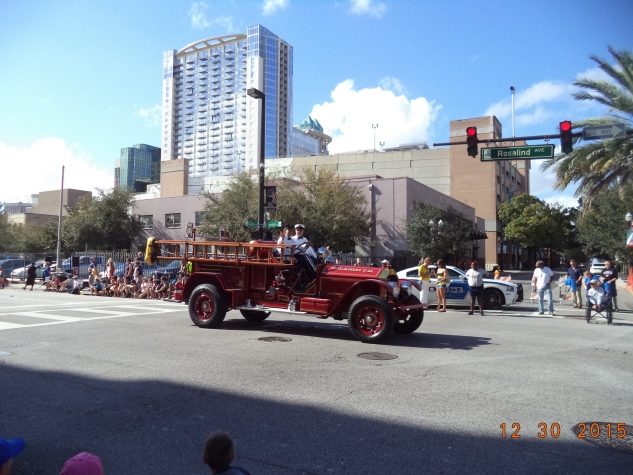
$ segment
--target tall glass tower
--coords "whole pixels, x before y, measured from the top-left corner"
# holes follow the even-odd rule
[[[120,186],[129,191],[138,193],[145,192],[146,188],[148,184],[157,183],[160,181],[160,172],[161,152],[160,148],[144,144],[138,144],[131,147],[121,149],[120,158],[118,162],[119,174],[118,185],[115,177],[115,186]]]
[[[193,191],[208,187],[215,176],[237,174],[256,167],[258,160],[261,102],[246,95],[246,88],[254,87],[266,93],[265,130],[265,157],[269,158],[289,155],[291,151],[292,109],[292,47],[261,25],[249,27],[246,35],[242,34],[215,37],[191,43],[180,50],[167,50],[163,56],[163,101],[162,160],[188,159],[188,188]]]

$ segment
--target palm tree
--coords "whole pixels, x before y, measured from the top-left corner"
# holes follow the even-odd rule
[[[601,190],[611,187],[619,187],[633,180],[633,136],[625,134],[625,137],[593,142],[574,149],[571,153],[550,159],[541,166],[542,171],[553,167],[556,176],[555,189],[562,190],[573,183],[579,183],[575,196],[583,199],[584,207],[590,205],[591,201]],[[595,56],[591,57],[603,71],[609,75],[613,81],[599,81],[586,78],[581,78],[572,84],[585,90],[573,95],[576,100],[587,100],[596,101],[610,107],[609,113],[602,117],[584,120],[573,124],[574,129],[592,125],[606,125],[616,123],[625,123],[629,128],[633,123],[633,57],[630,51],[616,51],[609,46],[609,51],[618,63],[614,66]]]

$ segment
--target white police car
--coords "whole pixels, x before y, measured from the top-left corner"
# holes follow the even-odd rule
[[[522,285],[493,279],[488,279],[484,278],[484,307],[487,309],[498,309],[505,305],[511,305],[523,300],[523,290]],[[450,283],[447,288],[446,298],[448,305],[463,306],[469,306],[471,301],[468,289],[468,284],[465,272],[458,268],[451,266],[447,266],[450,279]],[[419,267],[415,266],[398,272],[397,274],[399,279],[408,279],[419,281],[418,274]],[[429,305],[437,303],[436,278],[431,278],[429,289],[429,297],[428,301]],[[430,265],[430,269],[436,270],[436,266]]]

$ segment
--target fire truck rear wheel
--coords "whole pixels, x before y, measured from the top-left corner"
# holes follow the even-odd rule
[[[395,320],[392,308],[387,303],[385,300],[375,295],[365,295],[356,299],[350,307],[348,321],[350,330],[353,336],[358,340],[368,343],[379,343],[384,341],[393,331]]]
[[[269,317],[271,312],[264,312],[248,310],[240,310],[243,317],[250,322],[258,323],[263,321]]]
[[[227,312],[224,298],[222,294],[215,285],[203,284],[195,288],[189,298],[189,313],[193,323],[199,327],[206,328],[217,328],[223,321]]]

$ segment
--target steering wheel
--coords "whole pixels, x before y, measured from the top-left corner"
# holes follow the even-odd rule
[[[310,244],[309,242],[305,242],[301,244],[294,249],[294,254],[306,254],[307,250],[310,248]]]

